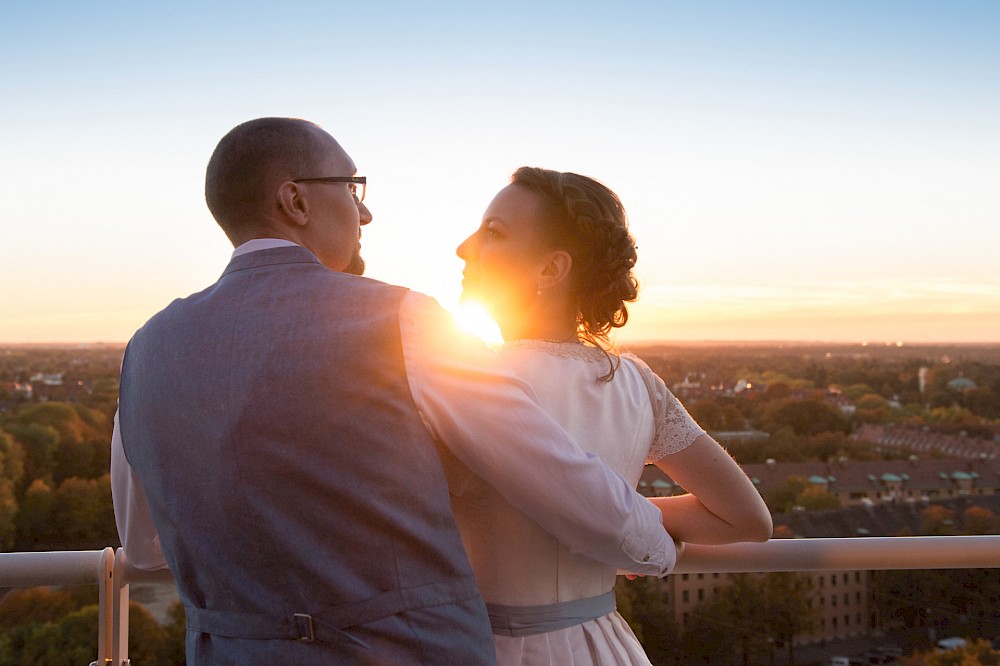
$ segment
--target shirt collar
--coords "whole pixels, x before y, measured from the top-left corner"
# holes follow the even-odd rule
[[[256,238],[248,241],[236,247],[232,254],[231,259],[234,259],[239,256],[257,251],[282,247],[294,247],[299,245],[289,240],[273,238]]]

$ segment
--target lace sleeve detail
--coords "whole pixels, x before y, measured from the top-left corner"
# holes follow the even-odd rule
[[[652,464],[666,456],[681,451],[693,443],[696,438],[706,433],[694,420],[680,402],[669,390],[661,379],[642,361],[633,355],[625,354],[622,358],[627,358],[637,366],[649,393],[654,415],[655,434],[646,459],[646,464]]]

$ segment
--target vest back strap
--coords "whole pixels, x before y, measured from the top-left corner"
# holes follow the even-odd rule
[[[275,616],[202,609],[185,606],[185,613],[188,629],[199,632],[231,638],[260,640],[269,639],[282,639],[309,642],[315,641],[328,643],[349,642],[364,648],[369,647],[364,642],[333,626],[305,613],[295,613],[289,616]]]
[[[247,639],[284,639],[308,642],[317,641],[332,643],[347,641],[363,647],[369,646],[343,630],[369,623],[388,616],[411,610],[462,602],[480,595],[473,576],[465,578],[387,592],[357,603],[313,613],[295,613],[283,616],[202,609],[185,605],[187,628],[194,631],[232,638]]]

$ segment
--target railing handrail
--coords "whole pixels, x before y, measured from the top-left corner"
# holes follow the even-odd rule
[[[673,573],[715,573],[850,570],[1000,568],[1000,535],[975,535],[971,536],[941,536],[775,539],[762,543],[741,543],[716,546],[687,544]]]
[[[1000,568],[1000,535],[971,536],[870,537],[850,538],[778,539],[762,543],[744,543],[715,546],[688,544],[679,559],[673,573],[726,573],[749,572],[916,569]],[[174,580],[169,569],[149,571],[130,566],[122,549],[106,548],[100,551],[63,551],[0,553],[0,587],[24,587],[97,584],[100,592],[100,616],[98,632],[98,664],[128,664],[127,650],[129,583],[172,584]]]
[[[60,551],[0,553],[0,587],[34,587],[39,586],[101,584],[105,577],[107,557],[114,557],[114,550],[109,547],[102,550],[86,551]]]
[[[1000,568],[1000,535],[976,535],[972,536],[943,536],[777,539],[762,543],[743,543],[714,546],[688,544],[678,561],[674,573],[852,570],[980,568]],[[0,553],[0,587],[32,587],[36,586],[101,584],[106,576],[106,559],[114,552],[107,548],[101,551],[59,551]],[[173,577],[168,569],[148,571],[131,566],[120,548],[113,558],[123,564],[125,580],[118,583],[173,583]]]

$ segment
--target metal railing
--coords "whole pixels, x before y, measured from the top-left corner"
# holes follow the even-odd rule
[[[744,543],[719,546],[687,545],[677,563],[674,573],[716,573],[849,570],[1000,568],[1000,536],[826,538],[818,539],[780,539],[762,543]],[[96,584],[100,588],[97,665],[128,666],[128,607],[130,583],[174,583],[169,570],[145,571],[130,566],[122,550],[105,549],[101,551],[65,551],[30,553],[0,553],[0,587],[24,587]]]

